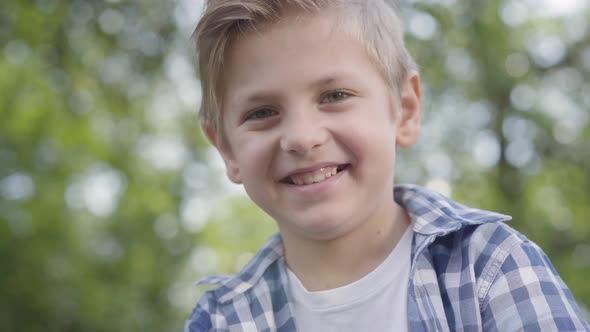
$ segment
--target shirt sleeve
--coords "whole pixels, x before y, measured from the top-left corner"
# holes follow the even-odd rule
[[[572,294],[558,274],[546,255],[538,246],[527,240],[523,240],[520,245],[515,246],[500,266],[486,297],[486,302],[482,304],[482,323],[485,331],[590,331],[590,327],[586,321]]]

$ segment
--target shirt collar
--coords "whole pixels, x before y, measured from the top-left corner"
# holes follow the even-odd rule
[[[428,236],[443,236],[466,226],[493,222],[508,221],[512,217],[502,214],[468,207],[455,202],[448,198],[440,194],[415,185],[399,185],[394,187],[394,197],[396,202],[406,209],[411,218],[414,232]]]
[[[470,208],[455,202],[440,194],[415,185],[397,185],[394,189],[394,195],[395,201],[406,209],[412,220],[413,231],[428,237],[436,237],[448,234],[468,225],[474,225],[492,222],[506,221],[512,218],[503,214]],[[284,250],[281,237],[278,233],[269,238],[252,259],[241,271],[238,275],[227,277],[212,277],[203,279],[196,284],[217,284],[218,286],[214,291],[217,299],[221,303],[227,302],[236,296],[249,290],[262,279],[266,280],[270,278],[278,279],[281,274],[279,270],[284,268],[283,258]],[[267,272],[269,277],[265,278]]]

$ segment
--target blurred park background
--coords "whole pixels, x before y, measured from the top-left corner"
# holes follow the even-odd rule
[[[0,4],[0,278],[0,331],[180,331],[200,292],[191,283],[207,274],[236,272],[276,228],[271,220],[251,204],[241,188],[227,182],[222,164],[201,133],[196,119],[201,97],[190,36],[203,7],[203,0],[156,1],[94,0],[3,0]],[[398,156],[397,181],[422,184],[438,190],[462,202],[515,216],[510,224],[543,247],[581,305],[590,308],[590,4],[588,0],[403,0],[400,5],[409,46],[421,68],[425,94],[424,123],[420,145]]]

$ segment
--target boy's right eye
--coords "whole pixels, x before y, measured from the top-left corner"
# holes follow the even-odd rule
[[[267,118],[275,115],[278,114],[275,110],[268,108],[260,108],[248,113],[245,117],[245,121],[254,120],[259,120]]]

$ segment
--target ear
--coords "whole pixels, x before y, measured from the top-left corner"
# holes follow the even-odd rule
[[[415,144],[418,139],[420,130],[421,110],[421,104],[422,98],[419,72],[413,70],[407,74],[402,83],[401,92],[401,109],[397,120],[398,122],[396,138],[396,143],[402,147],[409,147]]]
[[[226,168],[226,172],[229,179],[233,182],[237,184],[241,184],[242,182],[239,172],[239,168],[236,160],[229,146],[225,140],[217,134],[210,124],[202,121],[201,126],[204,132],[209,140],[219,152],[225,164]]]

